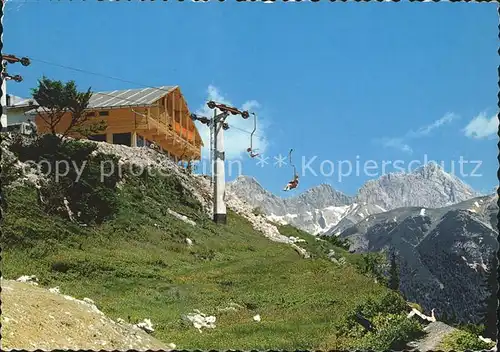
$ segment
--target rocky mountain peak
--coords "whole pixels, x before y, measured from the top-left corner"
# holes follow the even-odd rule
[[[365,185],[360,188],[356,197],[356,202],[366,202],[370,204],[378,205],[388,210],[401,207],[418,206],[433,208],[441,207],[466,200],[481,195],[457,177],[446,172],[441,166],[434,162],[431,162],[410,173],[393,173],[383,176],[376,180],[368,181]]]
[[[348,196],[341,192],[336,190],[329,184],[324,183],[317,186],[313,187],[309,189],[303,193],[291,199],[292,201],[290,205],[299,203],[302,204],[307,203],[305,204],[311,205],[312,208],[317,209],[334,206],[341,206],[348,205],[352,203],[352,197]]]
[[[232,182],[234,183],[238,183],[242,184],[259,186],[263,188],[257,180],[257,179],[251,176],[243,175],[241,175],[236,178],[236,180]]]
[[[434,177],[451,176],[453,175],[448,174],[442,167],[442,166],[433,161],[430,162],[414,170],[413,173],[415,175],[419,175],[425,178],[429,179]]]

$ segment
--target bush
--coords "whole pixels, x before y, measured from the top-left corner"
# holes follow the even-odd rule
[[[385,273],[387,266],[387,260],[385,254],[381,253],[364,253],[362,254],[355,254],[350,257],[352,258],[350,261],[354,266],[358,272],[369,277],[376,279],[380,284],[388,285],[388,280]]]
[[[470,324],[462,324],[464,325],[459,325],[457,328],[461,330],[466,331],[479,336],[484,334],[486,328],[485,325],[481,324],[480,325]]]
[[[349,341],[347,345],[342,347],[349,349],[353,349],[390,350],[402,350],[406,348],[407,343],[416,339],[424,335],[423,328],[421,324],[416,320],[408,319],[405,314],[388,314],[378,313],[369,319],[375,328],[375,331],[367,331],[359,324],[354,319],[354,314],[343,320],[336,328],[338,337],[344,337],[346,341]]]
[[[116,185],[119,180],[118,167],[118,157],[95,152],[98,144],[75,140],[61,141],[56,135],[46,134],[28,144],[21,139],[16,140],[11,149],[21,161],[31,161],[37,163],[41,166],[40,171],[46,176],[47,182],[43,184],[40,193],[44,201],[43,205],[46,212],[52,214],[57,214],[67,218],[67,211],[63,201],[65,197],[69,203],[69,207],[79,221],[87,224],[100,223],[112,217],[117,209]],[[101,181],[101,165],[110,165],[114,171],[110,176],[104,177]]]
[[[371,298],[359,305],[336,326],[337,334],[339,336],[347,337],[351,342],[350,346],[344,346],[350,349],[372,349],[376,350],[399,349],[403,349],[408,342],[422,335],[423,331],[421,324],[416,320],[408,319],[406,311],[408,306],[405,300],[397,293],[393,291],[389,291],[376,298]],[[359,313],[374,324],[375,331],[371,332],[367,332],[356,320],[356,313]]]
[[[342,239],[337,236],[327,236],[323,235],[318,237],[324,240],[337,247],[342,248],[349,251],[350,243],[347,239]]]
[[[456,330],[443,338],[440,349],[447,350],[461,351],[470,350],[476,351],[481,350],[485,350],[490,349],[496,345],[494,343],[490,344],[484,342],[479,339],[478,335],[469,331],[461,330]]]
[[[406,313],[408,305],[402,296],[397,293],[393,291],[388,291],[376,299],[369,299],[364,303],[357,307],[357,311],[364,315],[364,316],[368,318],[372,318],[379,314],[393,314]]]
[[[386,315],[378,315],[373,319],[373,323],[377,328],[377,332],[369,332],[361,339],[359,348],[376,350],[376,351],[389,349],[394,350],[404,350],[407,343],[423,335],[423,327],[415,320],[409,319],[403,314],[390,314]]]
[[[412,308],[416,309],[420,312],[423,312],[423,310],[421,306],[417,303],[411,302],[407,302],[408,306]]]

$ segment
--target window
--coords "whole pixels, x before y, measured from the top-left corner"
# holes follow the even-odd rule
[[[109,116],[109,111],[100,111],[99,114],[99,116]]]
[[[92,111],[91,112],[87,112],[87,116],[90,117],[95,117],[96,116],[96,112]]]
[[[117,144],[122,145],[131,146],[131,140],[132,142],[131,133],[115,133],[117,134],[113,134],[113,144]]]
[[[92,135],[88,137],[90,140],[99,141],[106,141],[107,139],[106,140],[106,135],[104,134],[100,134],[96,135]]]

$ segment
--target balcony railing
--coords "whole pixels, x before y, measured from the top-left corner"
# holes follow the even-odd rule
[[[174,121],[173,125],[167,124],[167,114],[164,112],[159,115],[150,115],[149,118],[146,116],[136,115],[136,128],[146,130],[156,130],[158,134],[167,136],[168,135],[172,136],[179,142],[188,143],[189,149],[199,149],[201,146],[201,141],[195,141],[195,131],[191,131],[185,128],[179,123]]]

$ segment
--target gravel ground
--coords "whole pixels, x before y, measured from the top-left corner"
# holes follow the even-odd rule
[[[421,352],[433,351],[437,351],[440,344],[444,337],[456,330],[456,329],[444,323],[437,321],[438,322],[433,322],[426,326],[424,330],[427,334],[422,338],[411,344],[412,350],[417,350]]]
[[[169,346],[157,340],[142,330],[126,323],[118,323],[108,318],[93,305],[31,284],[2,279],[1,283],[2,293],[2,314],[1,318],[2,328],[2,350],[34,350],[38,349],[47,350],[63,349],[80,350],[170,350]]]

